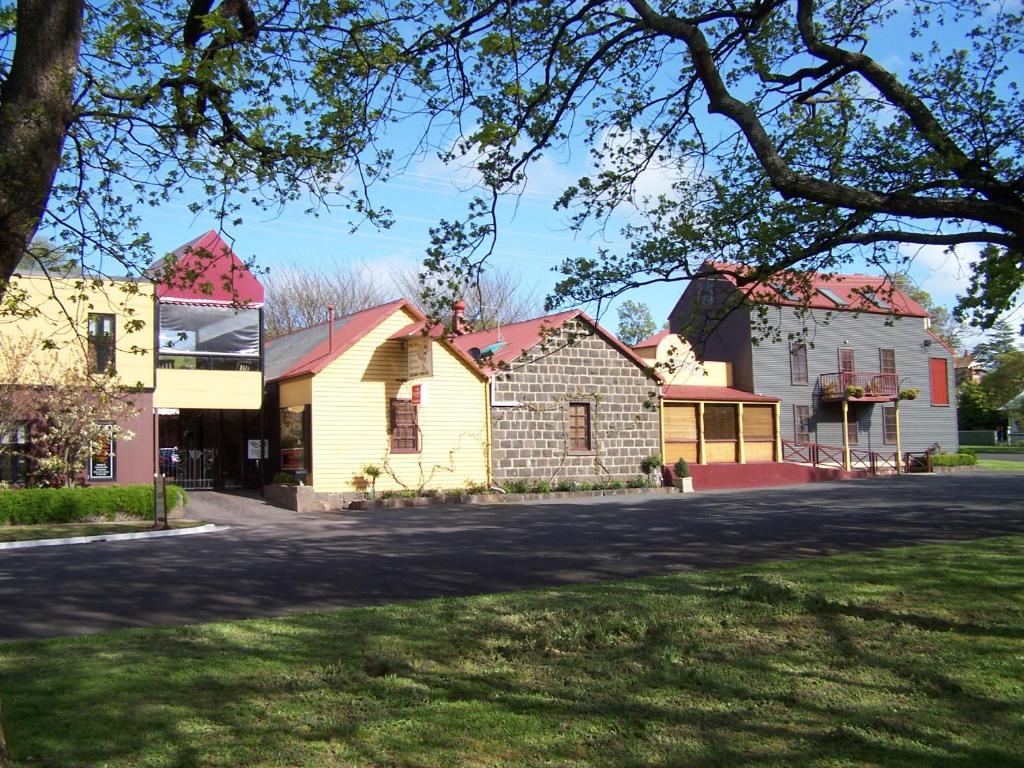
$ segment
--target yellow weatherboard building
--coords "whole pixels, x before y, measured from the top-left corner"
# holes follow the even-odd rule
[[[425,317],[409,301],[400,300],[342,317],[269,341],[266,345],[266,363],[268,431],[272,469],[292,475],[316,491],[354,498],[373,492],[460,488],[489,482],[486,379],[473,360],[441,338],[424,333]]]

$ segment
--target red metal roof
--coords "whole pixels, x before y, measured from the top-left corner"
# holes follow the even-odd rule
[[[666,337],[670,335],[674,335],[670,330],[665,329],[631,346],[633,350],[651,347],[655,347]]]
[[[412,303],[404,298],[389,303],[337,318],[334,322],[333,346],[328,332],[327,321],[265,342],[265,375],[268,382],[319,372],[392,314],[405,307],[419,322],[425,318]]]
[[[795,298],[787,297],[774,287],[771,280],[764,284],[744,285],[742,289],[749,292],[750,299],[757,303],[786,306],[806,306],[818,309],[920,317],[926,318],[930,315],[923,307],[901,291],[895,288],[888,277],[854,274],[826,276],[812,273],[809,277],[810,295],[795,293]],[[739,278],[753,271],[747,266],[720,262],[706,261],[700,271],[712,270],[719,272],[721,277],[737,286]],[[891,305],[891,309],[879,307],[866,297],[865,292],[874,292],[886,303]],[[844,302],[846,306],[838,305],[818,289],[831,292]],[[796,291],[792,286],[786,285],[787,290]],[[781,277],[778,283],[781,287],[784,281]]]
[[[780,402],[779,398],[756,394],[728,387],[677,385],[661,387],[661,393],[664,400],[741,402],[752,402],[773,403]]]
[[[593,328],[598,335],[621,352],[628,359],[643,370],[649,370],[649,366],[614,335],[603,328],[585,313],[579,310],[572,310],[545,316],[502,326],[492,329],[468,333],[453,338],[452,343],[459,349],[469,354],[471,349],[483,350],[492,345],[503,341],[505,345],[495,351],[488,357],[493,367],[502,363],[510,363],[527,350],[540,343],[545,335],[560,328],[571,319],[579,319]],[[496,368],[489,366],[483,370],[489,376],[496,372]]]
[[[168,260],[173,260],[175,265],[169,282],[162,280],[157,283],[156,291],[159,298],[211,302],[261,305],[264,301],[264,288],[216,231],[212,230],[181,246],[166,257],[157,261],[147,272],[158,279],[169,277],[161,272],[170,267]]]

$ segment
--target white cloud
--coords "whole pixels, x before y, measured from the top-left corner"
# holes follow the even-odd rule
[[[971,282],[974,265],[978,262],[981,248],[977,245],[963,245],[950,249],[943,246],[902,244],[900,248],[901,254],[911,260],[908,272],[921,288],[927,291],[937,303],[950,306],[956,303],[956,297],[965,293]]]

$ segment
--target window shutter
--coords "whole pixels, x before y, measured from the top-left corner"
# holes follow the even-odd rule
[[[416,405],[411,400],[403,399],[391,399],[391,452],[406,453],[412,453],[419,452],[419,435]]]

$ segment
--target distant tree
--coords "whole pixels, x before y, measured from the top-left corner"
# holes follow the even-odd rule
[[[487,270],[440,283],[433,275],[412,268],[395,272],[391,277],[402,296],[410,299],[428,314],[442,320],[451,315],[450,297],[454,296],[462,299],[467,305],[465,317],[475,331],[517,322],[539,316],[543,311],[543,302],[534,286],[527,285],[521,276],[510,271]]]
[[[964,338],[966,330],[964,325],[949,308],[935,303],[929,292],[913,284],[906,275],[900,274],[893,278],[894,285],[930,313],[931,330],[951,348],[959,354],[964,351]]]
[[[994,367],[982,379],[981,386],[988,394],[993,405],[997,407],[1002,406],[1024,391],[1024,351],[1017,349],[1012,349],[997,356],[994,362]]]
[[[269,270],[262,279],[266,292],[264,311],[264,331],[266,338],[274,338],[327,320],[329,305],[333,305],[337,316],[348,314],[381,304],[395,297],[395,292],[387,279],[374,279],[369,266],[359,263],[337,262],[325,267],[318,267],[293,261],[282,268]]]
[[[972,352],[972,356],[984,371],[992,371],[997,365],[997,360],[1001,355],[1014,350],[1020,337],[1010,324],[1004,320],[999,320],[994,324],[992,329],[986,336],[986,340],[976,345]]]
[[[651,314],[649,307],[644,303],[625,299],[618,308],[618,335],[621,340],[628,345],[633,345],[639,342],[655,333],[657,326]]]
[[[998,405],[993,403],[989,392],[979,383],[967,381],[960,385],[957,392],[958,404],[958,425],[960,430],[996,429],[1006,424],[1006,416],[998,410]]]

